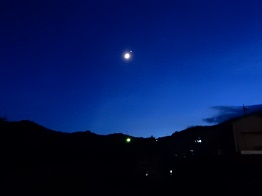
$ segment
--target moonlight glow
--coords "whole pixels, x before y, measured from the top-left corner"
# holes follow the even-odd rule
[[[132,51],[131,51],[124,53],[124,58],[125,60],[129,60],[131,57],[131,55]]]

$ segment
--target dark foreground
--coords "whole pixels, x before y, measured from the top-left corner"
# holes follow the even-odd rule
[[[199,134],[197,129],[192,132],[182,132],[170,137],[162,138],[157,141],[153,138],[132,138],[131,142],[126,142],[127,136],[120,134],[101,136],[88,132],[83,132],[68,134],[52,131],[29,121],[15,122],[7,122],[0,119],[0,196],[17,195],[33,196],[66,195],[133,195],[180,195],[258,195],[262,186],[262,155],[251,155],[245,156],[234,153],[234,149],[231,140],[222,142],[230,145],[213,145],[213,140],[207,138],[200,143],[195,143],[195,137]],[[218,155],[217,147],[224,149]],[[223,140],[227,136],[223,134]]]
[[[261,158],[247,158],[243,159],[207,161],[200,161],[190,160],[181,162],[179,167],[178,163],[171,176],[169,173],[165,175],[158,173],[146,176],[134,171],[130,171],[120,168],[114,171],[109,168],[98,166],[91,169],[85,167],[79,163],[74,165],[68,164],[53,166],[51,167],[42,165],[41,167],[8,167],[2,170],[2,179],[3,181],[0,195],[92,195],[182,195],[231,195],[235,194],[242,195],[254,195],[262,188],[261,171]]]
[[[193,182],[189,180],[189,182],[177,179],[175,180],[162,180],[150,181],[139,179],[103,179],[105,178],[97,179],[86,179],[81,176],[60,176],[47,179],[31,178],[25,174],[13,179],[5,179],[4,187],[1,190],[1,195],[75,195],[164,195],[192,195],[190,194],[199,195],[231,195],[235,194],[252,195],[260,191],[262,185],[261,182],[245,183],[247,182],[225,182],[227,177],[216,180],[212,178],[205,180],[201,180]]]

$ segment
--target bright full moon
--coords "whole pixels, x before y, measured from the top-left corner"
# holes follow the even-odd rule
[[[132,51],[128,51],[130,52],[126,52],[124,55],[124,59],[128,60],[132,57],[131,56]]]
[[[124,57],[125,59],[129,59],[130,58],[130,54],[129,53],[125,53]]]

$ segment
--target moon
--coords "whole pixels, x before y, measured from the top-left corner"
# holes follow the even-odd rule
[[[132,51],[128,51],[130,52],[125,52],[124,55],[124,59],[126,60],[130,60]]]
[[[129,59],[130,58],[130,54],[129,53],[125,53],[124,57],[125,59]]]

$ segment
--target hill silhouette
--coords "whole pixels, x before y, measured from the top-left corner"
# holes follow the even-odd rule
[[[258,180],[256,177],[248,175],[248,170],[243,170],[243,165],[253,167],[258,174],[262,173],[258,167],[262,162],[260,157],[245,158],[241,157],[234,152],[233,136],[230,123],[243,117],[242,116],[211,126],[199,126],[191,127],[166,137],[156,138],[140,138],[118,133],[106,135],[98,135],[90,131],[70,133],[66,133],[54,131],[27,120],[15,122],[9,122],[1,118],[0,122],[1,172],[5,182],[5,186],[12,194],[42,195],[49,194],[51,190],[62,193],[71,193],[77,195],[92,193],[99,194],[106,190],[117,195],[122,194],[122,190],[129,189],[128,195],[133,195],[139,190],[141,194],[164,194],[175,189],[182,192],[183,187],[200,187],[205,191],[207,185],[216,189],[220,187],[231,187],[235,191],[236,186],[247,183],[246,178]],[[257,115],[262,116],[262,110],[247,115]]]
[[[71,191],[82,190],[86,188],[89,190],[101,185],[105,187],[112,188],[111,184],[121,184],[125,187],[129,181],[139,182],[135,179],[144,179],[146,171],[143,167],[147,167],[157,157],[164,157],[164,153],[156,148],[156,142],[154,138],[138,138],[122,134],[98,135],[89,131],[70,133],[66,133],[53,131],[39,125],[31,121],[26,121],[10,122],[1,120],[0,124],[1,136],[1,154],[2,172],[8,186],[13,187],[19,186],[20,189],[9,189],[15,191],[28,191],[31,193],[45,187],[49,187],[48,190],[55,187],[56,190],[62,190],[72,186]],[[128,137],[132,140],[129,142],[125,141]]]

